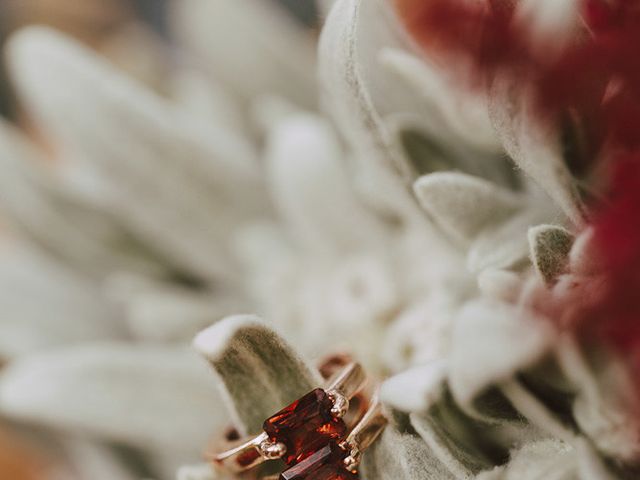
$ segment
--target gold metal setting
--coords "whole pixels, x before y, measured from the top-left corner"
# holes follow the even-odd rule
[[[238,445],[232,448],[206,456],[218,469],[231,473],[239,473],[253,468],[267,460],[279,459],[286,454],[286,448],[284,444],[271,442],[267,433],[263,432],[245,441],[240,440]],[[346,417],[349,410],[350,401],[364,389],[367,382],[366,374],[363,368],[359,363],[351,362],[335,374],[324,388],[333,404],[330,414],[337,418]],[[366,418],[369,412],[365,410],[355,413],[354,423]],[[360,410],[366,409],[368,401],[359,401]],[[352,433],[358,428],[357,424],[353,429]]]

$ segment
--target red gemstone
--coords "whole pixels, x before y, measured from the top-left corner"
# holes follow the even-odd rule
[[[285,471],[280,475],[279,480],[356,480],[359,478],[357,474],[349,471],[344,467],[343,462],[348,453],[339,447],[334,441],[327,445],[310,456]]]
[[[343,439],[346,432],[346,426],[343,420],[332,416],[330,411],[333,405],[331,400],[323,389],[315,389],[265,421],[263,426],[264,430],[269,436],[272,441],[283,443],[287,448],[287,452],[283,460],[290,465],[304,459],[328,444],[332,440],[338,440]]]

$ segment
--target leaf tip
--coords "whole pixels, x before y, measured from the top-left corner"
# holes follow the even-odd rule
[[[263,326],[264,322],[258,316],[247,314],[239,314],[226,317],[198,333],[192,343],[193,346],[198,353],[210,360],[216,360],[225,350],[226,346],[239,329],[254,326]]]

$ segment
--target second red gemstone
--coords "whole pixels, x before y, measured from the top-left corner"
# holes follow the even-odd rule
[[[347,470],[344,466],[343,462],[348,453],[344,450],[334,443],[330,443],[299,463],[289,468],[280,475],[279,480],[358,480],[358,475]]]
[[[330,411],[333,405],[331,400],[323,389],[315,389],[268,419],[264,423],[263,428],[272,441],[283,443],[287,448],[287,452],[283,460],[290,465],[300,461],[327,445],[330,441],[343,439],[346,432],[346,426],[343,420],[333,417]]]

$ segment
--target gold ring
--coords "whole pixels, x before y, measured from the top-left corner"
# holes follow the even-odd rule
[[[286,465],[282,474],[271,479],[296,480],[310,478],[306,472],[314,472],[319,469],[325,471],[333,470],[336,475],[325,477],[340,480],[336,468],[345,479],[357,478],[355,472],[360,460],[361,452],[371,444],[383,429],[386,421],[377,397],[370,402],[365,392],[366,375],[361,365],[355,362],[345,362],[343,357],[332,357],[319,368],[326,377],[337,366],[343,366],[327,383],[324,389],[316,388],[265,420],[261,434],[233,442],[234,446],[207,456],[217,469],[231,473],[244,472],[270,460],[282,460]]]
[[[279,475],[267,477],[263,480],[358,480],[357,470],[360,464],[363,452],[375,441],[385,428],[387,421],[376,395],[372,401],[370,408],[352,430],[344,441],[339,443],[331,442],[308,457],[289,467]]]

